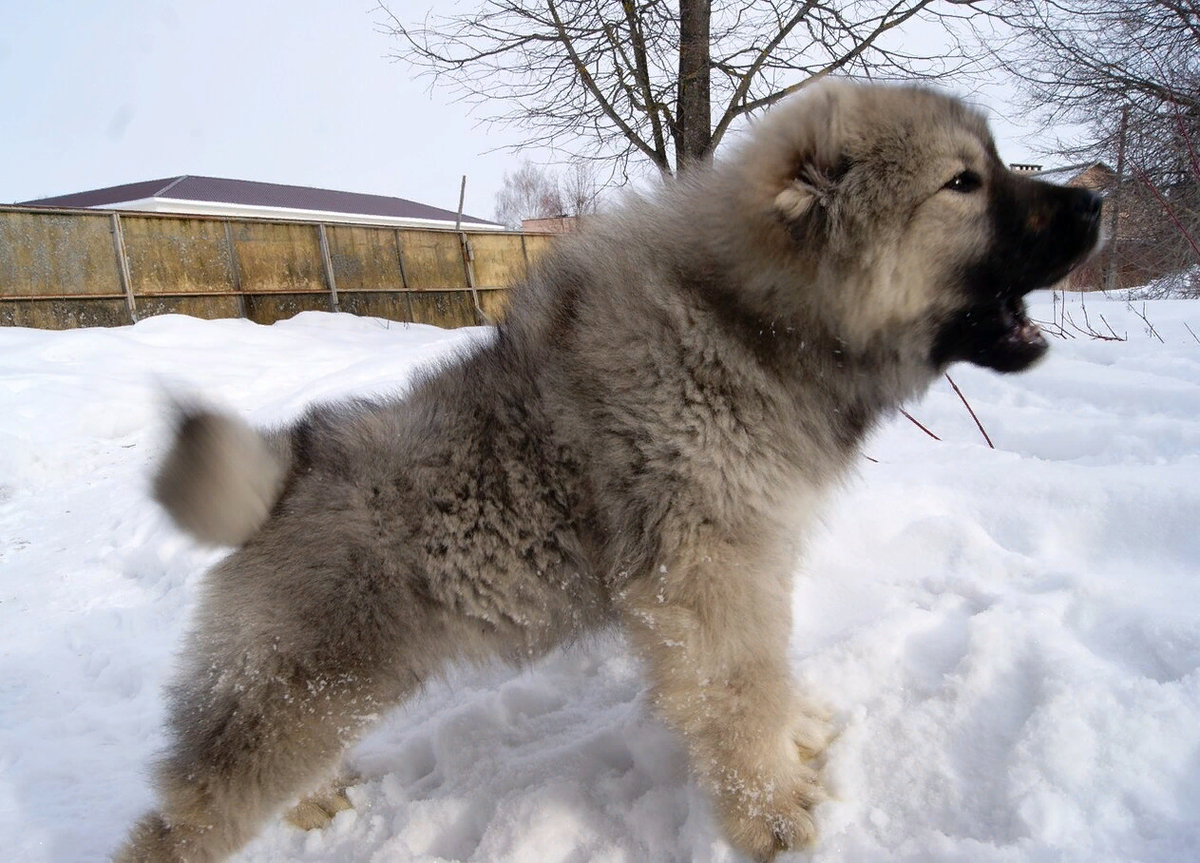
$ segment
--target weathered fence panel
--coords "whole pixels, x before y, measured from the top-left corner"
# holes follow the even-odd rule
[[[509,298],[509,292],[501,287],[496,289],[481,289],[477,292],[480,306],[489,321],[499,321],[503,318],[508,306]]]
[[[475,325],[479,323],[471,293],[467,291],[421,291],[409,294],[413,312],[413,322],[431,324],[450,328]]]
[[[163,219],[159,216],[121,216],[121,225],[135,307],[138,317],[169,313],[176,313],[208,318],[234,317],[239,315],[234,267],[223,222],[209,219]]]
[[[0,297],[0,324],[60,329],[82,326],[103,326],[128,323],[125,295],[119,276],[116,253],[109,215],[105,213],[70,214],[17,212],[0,214]]]
[[[313,224],[257,222],[236,222],[232,224],[236,262],[243,292],[250,294],[287,294],[322,293],[327,290],[319,245],[318,226]]]
[[[399,291],[405,288],[400,262],[400,247],[396,229],[341,224],[327,226],[331,258],[339,293],[357,291],[390,290]]]
[[[531,264],[547,252],[556,240],[555,235],[543,234],[523,234],[522,238],[526,261]]]
[[[327,228],[332,267],[336,283],[340,310],[361,315],[383,317],[399,321],[413,321],[413,314],[404,279],[404,271],[401,260],[401,243],[398,229],[357,225],[331,224]]]
[[[401,248],[406,284],[409,289],[416,291],[456,289],[468,289],[459,235],[453,232],[415,230],[400,232]]]
[[[525,277],[527,269],[521,237],[508,234],[495,235],[473,235],[469,240],[472,253],[476,286],[480,288],[499,288],[519,281]]]

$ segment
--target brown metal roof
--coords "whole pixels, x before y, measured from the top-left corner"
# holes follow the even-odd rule
[[[425,219],[454,222],[458,216],[455,212],[400,198],[297,186],[189,175],[146,181],[23,202],[19,205],[71,208],[80,207],[103,207],[148,198],[165,198],[190,201],[322,211],[359,215]],[[462,222],[493,225],[496,223],[463,214]]]

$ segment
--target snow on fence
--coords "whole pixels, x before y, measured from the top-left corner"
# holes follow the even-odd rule
[[[331,310],[450,327],[495,322],[504,312],[507,285],[524,276],[528,265],[553,242],[547,235],[396,228],[356,224],[299,222],[108,211],[0,207],[0,324],[51,329],[123,325],[154,314],[179,313],[205,318],[244,317],[265,325],[307,310]]]

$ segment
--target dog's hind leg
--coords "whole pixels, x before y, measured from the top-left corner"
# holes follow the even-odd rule
[[[116,860],[120,863],[216,863],[247,842],[270,816],[333,773],[346,746],[355,740],[383,708],[370,682],[347,676],[324,677],[249,663],[235,670],[211,670],[203,681],[192,680],[189,693],[175,701],[172,719],[173,744],[156,770],[160,809],[142,819]]]
[[[122,863],[216,863],[247,842],[269,818],[334,775],[345,750],[382,715],[420,684],[403,640],[414,629],[411,619],[398,619],[394,610],[407,608],[402,598],[395,604],[387,591],[369,591],[355,579],[385,578],[371,561],[357,568],[340,564],[336,542],[306,543],[299,529],[282,541],[258,543],[233,553],[208,574],[194,634],[189,640],[183,669],[169,696],[169,744],[156,772],[159,809],[144,818],[116,859]]]

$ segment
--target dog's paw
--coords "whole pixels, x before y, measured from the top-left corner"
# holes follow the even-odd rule
[[[361,778],[355,775],[343,775],[311,795],[303,799],[285,814],[284,818],[289,824],[302,830],[322,829],[327,826],[338,812],[353,809],[353,804],[346,793],[346,789],[360,782]]]
[[[774,759],[755,768],[725,769],[713,788],[722,825],[731,843],[755,860],[770,861],[779,851],[803,848],[815,839],[816,831],[812,809],[828,797],[820,782],[818,769],[812,762],[818,759],[834,736],[828,715],[816,709],[808,707],[798,713]]]
[[[795,746],[797,756],[803,761],[812,761],[820,757],[836,735],[830,714],[822,709],[810,704],[805,704],[798,712],[791,729],[791,739]]]
[[[817,837],[812,809],[826,798],[816,770],[806,764],[798,764],[785,774],[754,787],[748,784],[731,787],[717,801],[725,834],[732,844],[755,860],[770,862],[779,851],[801,849]]]

